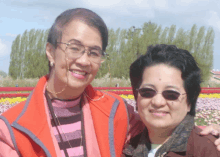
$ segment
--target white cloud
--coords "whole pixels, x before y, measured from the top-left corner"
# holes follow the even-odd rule
[[[113,0],[107,1],[95,0],[91,1],[87,0],[83,0],[84,5],[85,3],[84,7],[92,10],[98,13],[98,15],[100,11],[101,15],[100,13],[101,17],[104,14],[108,14],[109,18],[113,17],[135,17],[142,16],[150,18],[153,18],[154,16],[154,7],[151,6],[155,5],[149,0]],[[96,11],[98,10],[99,12]]]
[[[12,37],[16,37],[18,35],[16,34],[7,33],[4,35]]]
[[[178,3],[183,4],[190,4],[192,3],[205,2],[209,0],[178,0]]]
[[[95,6],[104,7],[108,7],[108,8],[113,6],[117,6],[121,4],[121,2],[122,4],[124,0],[121,0],[117,1],[119,0],[104,1],[96,0],[90,1],[84,0],[84,3],[89,6]]]
[[[213,11],[210,11],[208,22],[209,25],[215,27],[220,30],[220,18],[217,12]]]
[[[168,1],[166,0],[154,0],[154,4],[155,8],[165,10],[166,8],[167,10],[169,6],[168,5]]]
[[[8,54],[8,49],[6,44],[0,39],[0,56],[4,56]]]

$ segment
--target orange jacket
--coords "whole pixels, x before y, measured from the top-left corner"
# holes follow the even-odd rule
[[[37,85],[30,95],[26,101],[16,105],[1,115],[0,119],[4,121],[7,126],[10,133],[13,144],[15,149],[19,155],[26,157],[46,157],[56,157],[56,152],[47,120],[46,115],[44,104],[44,96],[43,92],[47,77],[43,76],[39,81]],[[127,108],[122,98],[117,95],[108,93],[104,93],[105,94],[104,98],[103,98],[98,101],[91,101],[89,98],[88,100],[90,107],[92,117],[97,140],[100,151],[102,157],[120,157],[122,152],[123,146],[125,142],[128,129],[128,125],[129,121],[128,115]],[[96,91],[90,84],[85,91],[88,96],[93,99],[96,99],[103,95],[104,92]]]

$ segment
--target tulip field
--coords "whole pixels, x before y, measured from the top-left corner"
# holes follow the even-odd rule
[[[201,126],[206,126],[213,123],[218,124],[220,125],[220,91],[219,93],[209,92],[204,92],[200,94],[196,105],[196,111],[195,124]],[[0,114],[4,112],[13,106],[17,104],[22,101],[24,101],[28,98],[24,97],[1,97],[0,100]],[[128,94],[129,93],[131,93],[129,91],[125,92],[127,94],[120,94],[120,93],[124,93],[121,91],[114,91],[114,90],[111,92],[119,93],[120,96],[125,99],[127,100],[127,102],[133,106],[137,105],[132,94]]]

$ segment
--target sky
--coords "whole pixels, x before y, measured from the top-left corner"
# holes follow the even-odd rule
[[[67,9],[76,8],[86,8],[92,10],[102,17],[108,28],[118,29],[117,28],[126,29],[135,26],[135,28],[140,28],[146,22],[152,22],[162,26],[162,28],[169,27],[173,24],[176,25],[177,29],[182,28],[185,30],[190,30],[193,25],[196,24],[198,28],[205,25],[206,31],[210,26],[215,30],[214,48],[214,58],[213,69],[220,69],[220,4],[220,0],[132,0],[110,0],[106,1],[100,0],[30,0],[0,0],[0,70],[8,73],[10,62],[10,58],[11,46],[17,35],[23,34],[25,30],[38,29],[49,29],[57,16]]]

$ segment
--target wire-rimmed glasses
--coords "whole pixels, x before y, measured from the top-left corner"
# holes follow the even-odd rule
[[[58,42],[56,43],[65,44],[66,46],[66,47],[65,51],[68,57],[69,58],[74,60],[75,59],[79,58],[84,54],[86,50],[85,51],[85,46],[80,44],[74,43],[68,43]],[[88,49],[87,53],[90,60],[91,61],[95,63],[101,63],[105,61],[105,60],[109,55],[99,48],[96,48],[88,47]]]

